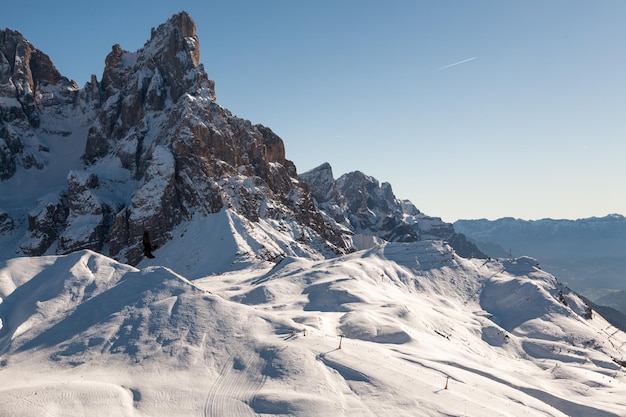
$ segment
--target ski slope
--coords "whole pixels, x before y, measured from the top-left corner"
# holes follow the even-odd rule
[[[207,220],[215,230],[239,230],[230,246],[214,236],[202,238],[191,230],[155,252],[156,258],[132,267],[87,250],[63,256],[12,259],[0,264],[0,416],[329,416],[617,416],[626,415],[626,376],[617,361],[624,361],[626,336],[593,312],[573,293],[527,258],[507,260],[469,260],[457,256],[444,242],[385,243],[341,257],[322,260],[290,255],[276,264],[231,255],[233,248],[259,241],[262,225],[251,226],[245,238],[238,226],[217,215]],[[191,241],[205,253],[173,259]],[[213,263],[214,259],[230,260],[231,268]],[[192,271],[192,281],[178,272]],[[168,267],[156,263],[169,260]]]

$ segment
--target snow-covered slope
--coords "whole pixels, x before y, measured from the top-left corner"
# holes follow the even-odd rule
[[[177,273],[193,256],[176,261],[174,246],[158,249],[159,258],[172,260],[168,267],[148,265],[147,259],[134,268],[86,250],[63,256],[12,259],[0,265],[0,382],[0,415],[23,416],[123,415],[130,416],[241,416],[264,415],[320,416],[442,416],[451,415],[618,416],[626,414],[626,380],[620,362],[624,360],[626,336],[612,327],[528,257],[503,262],[461,259],[443,242],[388,243],[333,259],[314,259],[288,256],[277,264],[254,262],[190,281]],[[207,252],[230,254],[228,244],[201,238],[195,242]],[[229,228],[225,214],[216,214],[212,226]]]

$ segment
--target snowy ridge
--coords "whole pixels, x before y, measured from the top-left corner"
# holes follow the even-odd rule
[[[0,378],[5,382],[0,390],[0,414],[35,415],[42,406],[50,416],[65,415],[61,410],[75,410],[76,414],[146,416],[187,415],[223,416],[276,415],[314,416],[443,415],[620,416],[626,411],[626,378],[620,364],[624,359],[626,336],[589,309],[583,301],[526,257],[504,261],[460,258],[443,242],[387,243],[335,259],[317,259],[288,256],[278,264],[254,262],[190,281],[166,267],[139,265],[139,270],[84,250],[67,256],[11,259],[0,266],[0,318]],[[230,253],[229,246],[209,239],[201,242],[207,251]],[[228,231],[231,219],[224,212],[213,219]],[[174,260],[176,247],[159,248],[163,259]],[[182,259],[170,268],[181,271],[188,259]]]

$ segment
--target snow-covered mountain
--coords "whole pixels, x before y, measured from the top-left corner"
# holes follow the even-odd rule
[[[320,241],[319,251],[342,252],[351,248],[341,235],[324,224],[305,187],[297,181],[294,165],[285,159],[283,142],[269,129],[236,117],[216,103],[213,86],[199,61],[198,42],[193,21],[186,13],[180,13],[152,31],[150,40],[138,52],[127,52],[116,44],[107,57],[101,83],[95,78],[76,94],[69,111],[64,103],[50,103],[50,112],[72,127],[78,123],[71,109],[84,107],[96,109],[91,113],[81,113],[82,131],[76,130],[76,141],[71,143],[64,133],[45,136],[43,123],[29,125],[30,136],[41,139],[45,150],[53,146],[82,156],[81,163],[68,166],[61,180],[45,193],[20,198],[23,187],[47,175],[50,168],[45,162],[33,167],[25,165],[8,173],[2,184],[2,193],[10,203],[3,206],[4,237],[19,254],[65,253],[86,248],[102,252],[134,264],[141,260],[141,241],[145,229],[151,233],[153,243],[161,245],[170,239],[173,228],[197,215],[205,215],[231,208],[254,223],[260,217],[287,221],[299,227],[301,236]],[[14,33],[10,39],[5,36],[4,69],[6,89],[13,95],[37,96],[41,83],[33,71],[22,70],[14,63],[27,61],[13,45],[25,45],[35,50],[21,35]],[[18,119],[6,116],[2,121],[5,131],[13,132]],[[6,153],[1,161],[19,160],[20,153]],[[39,66],[32,53],[27,69]],[[46,103],[42,103],[42,111],[35,105],[33,112],[45,114]],[[14,143],[24,139],[16,133]],[[26,85],[21,91],[16,85]]]
[[[480,251],[441,219],[425,215],[409,202],[395,198],[391,186],[358,171],[335,178],[328,163],[299,176],[293,163],[285,159],[284,142],[268,128],[234,116],[216,102],[213,86],[200,62],[194,22],[184,11],[153,30],[144,47],[133,53],[114,45],[99,83],[95,75],[83,89],[60,75],[46,56],[13,30],[0,32],[0,416],[273,416],[448,416],[453,415],[626,416],[626,334],[615,328],[568,288],[526,256],[507,260],[479,259]],[[142,256],[142,232],[148,231],[157,247],[153,260]]]
[[[2,56],[0,114],[0,238],[3,248],[0,259],[21,255],[63,254],[82,249],[94,250],[135,265],[142,258],[142,233],[149,231],[153,243],[159,246],[174,238],[173,229],[196,218],[229,209],[246,220],[253,229],[262,218],[274,231],[265,238],[274,242],[253,248],[260,259],[274,259],[306,253],[325,257],[353,251],[367,240],[417,240],[433,237],[444,238],[461,251],[480,255],[480,251],[453,231],[453,227],[436,218],[421,215],[410,203],[397,201],[387,185],[382,199],[368,198],[357,207],[352,204],[359,189],[343,189],[354,216],[360,216],[358,222],[335,221],[336,213],[324,213],[326,206],[317,204],[305,183],[298,178],[295,165],[285,158],[284,142],[268,128],[232,115],[215,101],[214,83],[209,79],[199,58],[199,41],[193,20],[183,11],[152,31],[149,41],[137,52],[126,51],[117,44],[106,58],[101,82],[95,76],[81,89],[58,73],[48,58],[18,33],[7,29],[0,37]],[[277,248],[277,241],[291,240],[289,247]],[[375,212],[373,220],[363,215]]]
[[[609,290],[626,290],[626,219],[623,215],[614,214],[603,217],[597,217],[574,220],[560,220],[546,219],[531,221],[509,218],[504,218],[493,221],[485,220],[460,220],[454,223],[455,229],[475,242],[485,252],[495,257],[528,255],[538,259],[543,267],[560,278],[573,288],[596,301]]]

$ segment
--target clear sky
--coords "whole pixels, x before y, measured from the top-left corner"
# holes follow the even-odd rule
[[[392,185],[396,197],[410,200],[423,212],[452,222],[460,218],[578,218],[626,212],[626,0],[509,0],[391,0],[387,1],[351,0],[220,0],[176,1],[110,0],[105,2],[32,0],[24,2],[4,2],[0,7],[0,27],[18,30],[39,49],[49,55],[61,73],[82,85],[95,73],[100,80],[106,56],[117,42],[126,50],[137,51],[149,38],[151,30],[182,9],[188,11],[196,23],[201,49],[201,60],[210,78],[216,82],[217,101],[237,115],[272,128],[284,141],[287,154],[301,173],[329,161],[336,177],[356,169]]]

